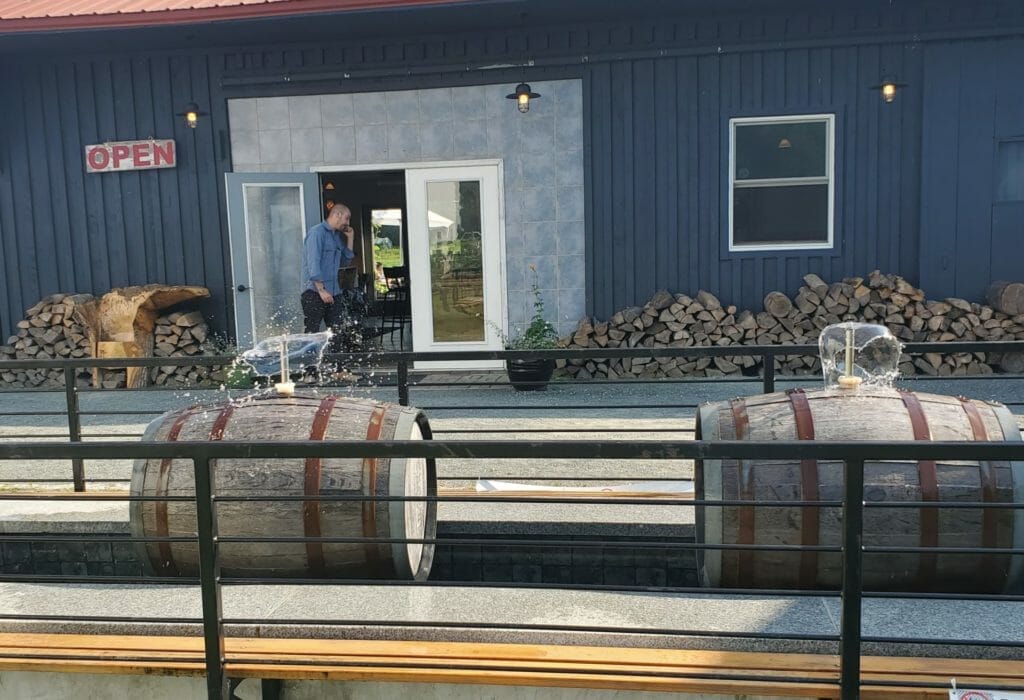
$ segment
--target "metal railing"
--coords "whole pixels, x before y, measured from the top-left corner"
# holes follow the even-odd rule
[[[446,626],[477,629],[515,628],[538,631],[606,632],[836,642],[841,663],[838,682],[841,698],[857,698],[860,690],[862,643],[968,645],[1024,649],[1024,642],[910,637],[894,638],[862,635],[864,596],[1024,601],[1024,592],[1002,595],[864,593],[863,588],[863,556],[876,553],[961,554],[991,552],[1022,557],[1024,549],[965,547],[864,547],[863,540],[864,513],[867,508],[997,508],[1023,509],[1024,503],[944,502],[864,502],[864,464],[872,460],[992,460],[1001,461],[1024,460],[1024,443],[876,442],[711,442],[677,441],[658,443],[639,441],[434,441],[263,442],[249,443],[228,442],[64,444],[0,443],[0,460],[103,459],[128,456],[143,459],[179,459],[192,461],[195,482],[196,538],[139,538],[147,542],[198,541],[205,661],[209,698],[230,698],[225,668],[232,660],[225,650],[225,624],[293,625],[310,624],[311,619],[226,618],[223,612],[223,586],[249,584],[302,584],[444,586],[437,582],[317,579],[226,578],[220,574],[220,547],[235,542],[342,542],[439,544],[438,538],[334,537],[221,537],[218,533],[217,505],[241,500],[390,502],[399,501],[467,501],[526,503],[538,500],[529,497],[459,496],[368,496],[361,493],[309,496],[223,496],[215,492],[219,460],[287,458],[454,458],[488,460],[508,458],[646,460],[825,460],[843,463],[844,495],[840,501],[776,501],[772,503],[729,500],[629,500],[634,504],[697,508],[718,508],[735,505],[759,508],[842,508],[842,543],[837,546],[804,547],[799,545],[673,543],[677,548],[795,552],[809,550],[842,553],[841,615],[838,634],[743,633],[665,627],[629,630],[618,626],[449,622]],[[565,587],[728,595],[756,593],[779,596],[830,595],[829,591],[575,585]],[[3,575],[0,580],[67,583],[131,582],[123,577]],[[166,622],[168,618],[28,614],[26,618],[51,621]],[[543,498],[548,503],[623,504],[622,499],[597,497],[581,499]],[[315,620],[316,625],[374,626],[388,623],[375,619]],[[133,495],[119,498],[126,501],[191,501],[193,497],[153,497]],[[892,685],[938,688],[936,683],[871,680],[871,686]],[[84,498],[80,496],[30,496],[4,493],[0,500]],[[445,621],[410,621],[402,625],[446,627]],[[285,662],[246,656],[246,662],[273,665]],[[688,678],[743,678],[710,673],[692,674]],[[189,582],[185,578],[146,578],[150,582]],[[795,683],[813,682],[795,672],[785,680]],[[1024,687],[1005,685],[991,690],[1021,691]],[[22,619],[22,615],[0,614],[0,620]],[[551,546],[552,542],[542,540],[528,543],[537,547]],[[0,541],[10,541],[18,536],[4,535]],[[509,587],[507,583],[474,585]]]
[[[424,383],[413,379],[415,363],[435,361],[537,359],[565,360],[651,358],[685,358],[755,356],[760,375],[723,378],[672,378],[571,381],[580,386],[600,386],[606,384],[650,384],[665,385],[715,381],[759,385],[765,394],[776,390],[775,358],[818,354],[817,345],[734,345],[730,346],[694,347],[560,349],[523,351],[421,352],[380,352],[326,355],[325,362],[337,363],[379,375],[372,385],[376,388],[394,388],[398,404],[410,405],[410,390],[421,388],[439,389],[448,386],[471,386],[461,381]],[[62,388],[31,390],[65,394],[63,411],[22,411],[0,410],[0,417],[66,416],[68,441],[81,443],[84,439],[116,436],[84,433],[82,416],[158,415],[164,411],[112,410],[82,411],[80,395],[116,391],[140,391],[135,389],[92,389],[76,387],[77,373],[84,369],[171,366],[229,366],[235,358],[230,356],[194,356],[157,358],[17,360],[0,361],[0,372],[26,369],[61,370],[64,380]],[[904,354],[992,352],[1024,352],[1024,341],[953,342],[908,343],[903,346]],[[697,403],[602,405],[542,405],[535,403],[459,406],[464,410],[606,410],[612,408],[650,409],[694,409]],[[86,490],[85,470],[81,460],[73,459],[71,467],[73,487],[79,492]],[[6,439],[57,438],[63,434],[15,434],[1,436]],[[990,374],[962,378],[1006,380],[1018,375]],[[145,387],[147,391],[188,391],[188,386]],[[428,404],[417,405],[424,410],[449,410],[445,407]],[[956,377],[932,377],[915,375],[911,380],[952,379]],[[382,368],[393,368],[393,377],[382,372]],[[26,390],[0,388],[0,398],[7,391]],[[784,375],[795,380],[810,375]],[[1022,404],[1006,402],[1010,407]],[[498,386],[493,381],[486,386]]]
[[[755,443],[631,440],[558,440],[532,441],[456,440],[319,443],[183,443],[89,442],[91,435],[81,427],[83,415],[141,415],[134,410],[82,411],[75,383],[76,371],[93,366],[224,365],[226,357],[0,362],[0,369],[59,368],[65,373],[64,411],[0,411],[0,416],[67,416],[69,443],[0,441],[0,461],[71,459],[76,492],[85,490],[85,459],[174,458],[192,461],[196,486],[196,538],[130,538],[134,541],[161,542],[198,541],[201,565],[199,578],[3,574],[0,581],[67,583],[198,583],[202,597],[202,618],[173,618],[175,622],[203,623],[205,660],[210,698],[226,697],[224,625],[309,623],[299,619],[224,618],[221,587],[246,584],[296,584],[467,585],[536,588],[560,587],[727,595],[756,592],[763,595],[832,595],[827,591],[701,588],[693,586],[628,586],[572,584],[432,582],[424,583],[370,580],[228,578],[220,575],[220,546],[242,540],[218,536],[216,505],[238,499],[215,493],[216,460],[307,457],[497,459],[677,460],[682,459],[812,459],[841,461],[844,465],[844,498],[838,501],[759,503],[754,508],[842,508],[843,544],[814,547],[815,551],[841,553],[843,559],[840,634],[746,633],[674,628],[625,630],[616,626],[576,625],[522,625],[535,631],[614,632],[836,642],[841,660],[839,685],[842,697],[857,697],[860,680],[860,657],[863,643],[980,645],[1024,648],[1020,642],[862,636],[862,599],[879,595],[863,592],[863,554],[906,552],[961,554],[983,552],[982,548],[863,547],[862,532],[865,508],[1019,508],[1024,505],[952,502],[864,503],[863,464],[869,460],[1024,460],[1024,443],[777,442]],[[382,387],[396,390],[399,403],[409,405],[411,391],[452,385],[441,382],[419,383],[410,372],[414,362],[458,359],[676,357],[759,355],[762,375],[741,380],[758,383],[765,393],[775,390],[774,357],[816,353],[816,346],[734,346],[728,347],[611,349],[575,351],[440,353],[379,353],[328,358],[356,364],[395,367],[395,381]],[[280,497],[267,495],[265,501],[406,501],[573,504],[699,508],[751,505],[749,501],[580,497],[435,496],[429,498],[357,495]],[[602,539],[564,541],[552,539],[480,539],[450,536],[443,538],[246,538],[269,542],[359,542],[488,545],[509,547],[606,546]],[[1022,352],[1024,342],[915,343],[905,346],[905,352]],[[797,545],[749,545],[640,541],[615,544],[653,548],[786,551],[808,549]],[[1024,601],[1024,595],[886,594],[895,597]],[[85,495],[30,496],[0,493],[0,500],[82,500]],[[192,501],[192,497],[103,496],[104,501]],[[668,404],[628,404],[630,409],[693,409],[697,404],[681,401]],[[32,536],[32,542],[93,541],[88,535]],[[108,616],[87,619],[114,622],[167,622],[168,618]],[[530,480],[559,479],[633,478],[625,473],[610,477],[579,475],[530,476]],[[385,624],[378,620],[322,620],[321,625]],[[608,406],[533,405],[529,408],[606,410]],[[492,434],[501,430],[489,429],[434,431],[451,435]],[[32,614],[30,619],[75,620],[83,617]],[[476,406],[480,409],[519,409],[521,404]],[[22,542],[26,535],[0,535],[0,542]],[[1000,555],[1024,556],[1024,550],[1000,549]],[[980,375],[971,379],[1006,379],[1008,375]],[[682,427],[661,429],[668,433],[693,432]],[[650,383],[689,383],[695,380],[657,380]],[[450,407],[425,405],[419,407],[439,411]],[[1007,686],[995,690],[1016,691],[1024,688]],[[17,620],[18,615],[0,615],[0,619]],[[487,630],[488,624],[478,623],[468,626]],[[657,435],[657,427],[638,431]],[[537,429],[548,434],[565,430]],[[794,675],[793,682],[811,682]],[[600,382],[573,382],[582,386]]]

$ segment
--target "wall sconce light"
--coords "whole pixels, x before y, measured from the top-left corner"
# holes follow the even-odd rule
[[[897,83],[895,78],[887,76],[883,78],[881,84],[873,86],[869,89],[875,90],[879,90],[883,101],[888,104],[894,102],[898,89],[906,86],[905,84]]]
[[[178,113],[174,116],[184,117],[186,125],[193,130],[197,127],[200,116],[208,116],[208,113],[200,110],[199,106],[194,102],[189,102],[185,107],[183,112]]]
[[[788,149],[792,148],[792,142],[786,137],[784,137],[779,140],[777,147],[780,149]]]
[[[514,93],[506,95],[507,99],[516,100],[518,111],[522,113],[528,113],[530,106],[530,100],[541,97],[540,94],[532,92],[530,85],[524,82],[517,85]]]

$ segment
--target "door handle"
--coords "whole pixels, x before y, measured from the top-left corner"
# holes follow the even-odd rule
[[[236,288],[238,292],[244,292],[251,288],[243,284],[239,284]]]

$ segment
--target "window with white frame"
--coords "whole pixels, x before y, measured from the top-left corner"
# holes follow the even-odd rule
[[[736,118],[730,120],[730,167],[729,212],[730,232],[729,247],[730,251],[817,248],[831,248],[833,243],[834,177],[834,114]]]

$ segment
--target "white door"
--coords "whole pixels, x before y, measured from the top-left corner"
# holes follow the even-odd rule
[[[498,164],[406,169],[406,196],[409,238],[409,271],[413,348],[417,352],[438,351],[502,350],[505,304],[503,265],[504,247],[502,225],[501,176]],[[417,367],[452,368],[496,368],[504,365],[501,360],[416,363]]]
[[[269,336],[303,332],[303,319],[300,302],[302,287],[302,253],[305,231],[320,220],[319,179],[316,173],[226,173],[226,184],[237,341],[240,349],[246,349]]]

